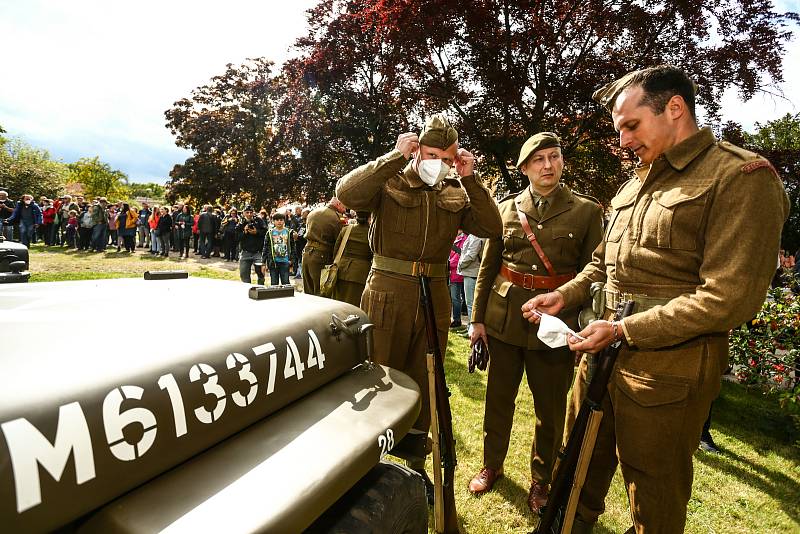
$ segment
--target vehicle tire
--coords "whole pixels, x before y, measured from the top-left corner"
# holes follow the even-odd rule
[[[360,480],[310,527],[306,532],[317,534],[427,534],[428,524],[428,511],[424,483],[420,475],[404,466],[390,462],[381,461]]]

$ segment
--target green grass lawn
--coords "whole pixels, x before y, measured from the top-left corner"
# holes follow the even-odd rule
[[[689,504],[686,532],[694,533],[800,533],[800,431],[790,416],[779,409],[775,400],[748,391],[738,384],[723,382],[720,398],[715,403],[712,433],[725,454],[720,456],[696,452],[693,494]],[[458,462],[456,473],[456,503],[464,531],[471,534],[530,531],[537,523],[525,504],[530,481],[529,459],[534,423],[532,400],[524,378],[517,401],[513,434],[505,467],[505,475],[491,492],[479,498],[472,497],[467,490],[469,479],[482,467],[482,425],[486,372],[467,372],[467,341],[451,334],[446,359],[446,370],[450,389]],[[194,259],[186,260],[154,258],[139,252],[133,255],[111,252],[100,254],[66,252],[62,249],[45,250],[36,244],[31,253],[32,282],[141,276],[144,270],[187,269],[192,275],[238,280],[236,264]],[[618,471],[606,502],[607,510],[594,532],[621,533],[631,525],[624,488]]]
[[[790,416],[779,409],[776,401],[748,391],[740,385],[725,381],[714,407],[712,434],[725,454],[721,456],[696,452],[693,494],[689,504],[686,533],[800,533],[800,432]],[[526,501],[530,478],[529,460],[534,422],[533,404],[524,376],[518,397],[511,443],[504,469],[506,475],[495,485],[495,490],[476,499],[467,490],[468,481],[482,467],[482,426],[486,373],[469,374],[467,368],[467,340],[451,335],[449,340],[446,367],[451,396],[458,461],[456,473],[456,504],[465,531],[471,533],[526,532],[535,527],[536,521],[527,508]],[[631,525],[625,490],[618,470],[606,502],[607,510],[594,532],[622,533]]]

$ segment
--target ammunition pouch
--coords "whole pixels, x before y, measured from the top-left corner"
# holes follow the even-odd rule
[[[582,308],[579,313],[578,318],[578,324],[581,330],[585,328],[592,322],[602,318],[606,308],[605,293],[604,288],[606,283],[602,282],[595,282],[591,284],[590,292],[592,301],[591,308]]]

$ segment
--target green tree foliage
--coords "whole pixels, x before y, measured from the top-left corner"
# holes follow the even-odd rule
[[[59,161],[53,161],[48,151],[34,147],[17,138],[12,138],[0,144],[0,187],[4,188],[12,198],[17,198],[24,194],[31,194],[36,198],[43,195],[50,197],[56,196],[63,191],[69,175],[67,165]]]
[[[764,123],[756,123],[754,133],[745,132],[739,124],[727,122],[722,129],[722,137],[733,143],[762,155],[772,163],[781,177],[791,202],[790,214],[782,233],[782,247],[793,253],[800,248],[800,113],[793,115],[787,114],[782,118]]]
[[[142,197],[154,199],[164,199],[166,194],[166,187],[156,183],[139,183],[133,182],[128,185],[129,189],[129,193],[132,198],[138,197]]]
[[[177,145],[194,151],[194,155],[171,171],[168,187],[171,196],[191,197],[200,201],[226,201],[248,197],[255,204],[262,205],[284,197],[301,193],[299,183],[291,179],[295,156],[277,133],[276,107],[284,91],[281,79],[272,74],[273,63],[263,58],[250,59],[238,67],[228,63],[225,73],[213,77],[210,83],[193,90],[191,96],[178,101],[166,112],[167,126],[176,137]]]
[[[633,69],[670,62],[685,69],[699,84],[699,102],[714,115],[724,89],[734,87],[744,99],[782,79],[781,56],[790,33],[786,26],[798,15],[774,13],[766,0],[700,0],[696,2],[630,2],[583,0],[564,2],[552,0],[323,0],[309,12],[309,35],[297,42],[303,55],[292,67],[294,84],[305,83],[306,95],[298,86],[294,92],[314,107],[322,137],[344,148],[345,158],[359,164],[391,148],[397,135],[407,129],[409,118],[418,127],[423,114],[444,109],[458,122],[463,144],[479,154],[482,169],[501,177],[505,188],[513,190],[522,187],[521,176],[509,169],[527,135],[549,129],[562,136],[568,165],[565,180],[605,201],[611,197],[622,179],[627,160],[618,153],[616,136],[607,113],[590,99],[595,88]],[[308,144],[302,157],[313,159],[314,145]],[[315,147],[324,152],[329,143]]]
[[[105,197],[112,201],[129,198],[130,193],[127,175],[121,171],[112,169],[110,165],[100,161],[99,157],[81,158],[77,162],[69,164],[69,168],[71,175],[71,181],[80,183],[83,187],[84,194],[89,197]]]

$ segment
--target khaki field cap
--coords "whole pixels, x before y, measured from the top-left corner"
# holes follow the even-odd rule
[[[628,86],[636,75],[642,72],[641,70],[636,70],[628,73],[618,79],[603,86],[595,91],[592,96],[592,99],[602,105],[610,112],[618,95]]]
[[[444,114],[435,114],[427,118],[426,122],[419,136],[419,144],[444,150],[458,141],[458,134]]]
[[[539,150],[555,147],[561,147],[560,139],[555,133],[549,132],[540,132],[530,137],[523,145],[520,151],[519,157],[516,167],[520,168],[523,163],[530,157],[530,155]]]
[[[595,91],[591,98],[603,106],[610,112],[611,112],[616,99],[622,91],[634,82],[637,77],[641,81],[641,77],[649,71],[655,70],[662,67],[650,67],[630,72],[618,79],[603,86]],[[695,94],[697,93],[697,84],[693,82]]]

